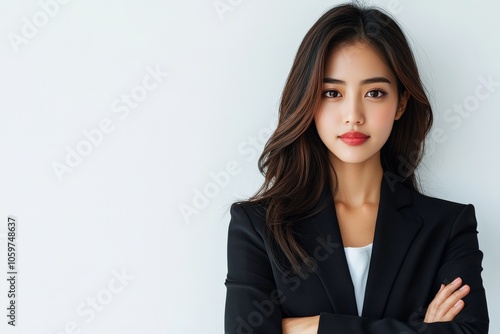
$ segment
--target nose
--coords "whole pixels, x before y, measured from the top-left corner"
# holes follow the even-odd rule
[[[351,99],[348,101],[346,101],[346,106],[345,104],[343,119],[344,117],[344,123],[348,125],[352,125],[356,124],[359,125],[364,123],[364,114],[363,107],[361,102],[356,100],[357,99]]]

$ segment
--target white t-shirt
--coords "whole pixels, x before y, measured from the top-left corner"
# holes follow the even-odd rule
[[[356,300],[358,310],[358,314],[360,317],[362,313],[365,291],[369,268],[373,244],[371,244],[361,247],[345,247],[344,249],[351,277],[353,283]]]

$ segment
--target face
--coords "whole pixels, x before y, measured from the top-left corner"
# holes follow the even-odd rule
[[[334,163],[342,162],[349,163],[363,163],[373,159],[380,161],[380,150],[389,137],[394,122],[401,117],[406,102],[403,97],[398,105],[398,94],[396,77],[391,70],[371,47],[364,43],[357,43],[340,46],[333,50],[327,59],[320,107],[316,113],[314,119],[319,136],[330,152],[330,160]]]

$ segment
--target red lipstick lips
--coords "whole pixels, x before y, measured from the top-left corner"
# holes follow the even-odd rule
[[[343,134],[339,137],[342,141],[348,145],[355,146],[363,144],[369,137],[369,136],[365,134],[360,132],[352,131],[353,132],[348,132]]]

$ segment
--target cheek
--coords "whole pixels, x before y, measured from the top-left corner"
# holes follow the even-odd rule
[[[323,135],[332,134],[335,132],[335,129],[338,129],[342,122],[340,113],[333,112],[325,109],[319,109],[314,118],[317,130],[321,137],[323,138]]]
[[[375,127],[380,130],[380,132],[386,133],[388,136],[393,126],[395,119],[395,112],[388,108],[384,108],[384,109],[373,112],[370,116],[370,121],[371,126]]]

